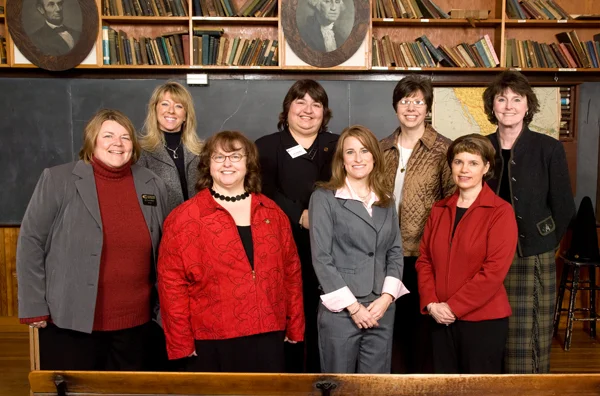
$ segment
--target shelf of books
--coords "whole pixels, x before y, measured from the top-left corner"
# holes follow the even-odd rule
[[[476,72],[497,71],[501,44],[500,28],[502,24],[501,13],[501,0],[373,0],[372,41],[372,70],[424,70],[447,71],[466,70]]]
[[[7,33],[6,22],[4,12],[4,1],[0,0],[0,67],[8,67],[8,52],[7,37]]]
[[[503,67],[534,71],[597,72],[600,65],[600,2],[588,0],[584,1],[556,0],[520,0],[506,0],[505,40]]]

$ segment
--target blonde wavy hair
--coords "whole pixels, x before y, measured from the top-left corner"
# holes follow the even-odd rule
[[[374,162],[373,169],[369,175],[369,184],[372,191],[376,194],[379,199],[374,205],[382,207],[388,207],[392,201],[385,183],[385,169],[383,161],[383,155],[378,141],[374,134],[366,127],[359,125],[353,125],[343,130],[337,143],[336,150],[332,159],[332,174],[331,179],[327,182],[319,182],[316,186],[335,191],[342,188],[345,184],[347,174],[344,165],[344,154],[343,150],[344,142],[348,137],[353,137],[359,140],[372,155]]]
[[[202,142],[196,134],[196,116],[192,97],[188,90],[180,83],[173,81],[169,81],[164,84],[157,87],[153,92],[148,104],[147,115],[145,120],[142,134],[140,138],[140,145],[145,151],[153,152],[165,144],[165,139],[158,122],[156,106],[162,100],[165,94],[169,93],[171,97],[174,101],[182,104],[186,112],[186,118],[182,125],[182,141],[184,146],[195,155],[199,155],[202,149]]]

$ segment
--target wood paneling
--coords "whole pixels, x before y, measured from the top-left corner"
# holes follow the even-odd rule
[[[139,394],[156,395],[165,394],[209,395],[319,395],[318,383],[335,383],[334,395],[472,395],[566,395],[597,395],[600,384],[600,374],[567,375],[563,374],[533,375],[432,375],[428,376],[410,375],[395,376],[389,375],[356,375],[332,374],[312,375],[274,374],[184,373],[154,373],[63,372],[67,391],[83,395],[101,394],[112,395]],[[53,372],[39,371],[30,373],[29,380],[34,393],[48,393],[56,391]]]
[[[0,230],[0,316],[16,316],[18,308],[17,293],[16,260],[16,248],[19,231],[19,227],[1,227]]]

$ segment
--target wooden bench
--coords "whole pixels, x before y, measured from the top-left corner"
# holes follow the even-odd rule
[[[447,396],[460,395],[487,396],[491,395],[514,396],[574,395],[583,396],[600,395],[600,374],[497,375],[401,375],[293,374],[243,374],[221,373],[171,373],[115,372],[35,371],[28,375],[33,395],[75,395],[79,396],[104,395],[269,395],[277,396],[292,395],[332,396],[341,395],[432,395]]]

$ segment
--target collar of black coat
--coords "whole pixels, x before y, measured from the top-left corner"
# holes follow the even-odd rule
[[[533,136],[533,132],[527,127],[529,126],[524,125],[522,130],[515,141],[510,151],[516,150],[514,149],[518,147],[520,148],[521,146],[526,147],[526,142]],[[499,139],[499,134],[498,129],[494,134],[490,135],[490,139],[496,151],[496,156],[501,155],[501,147]]]
[[[436,140],[437,136],[435,129],[429,124],[426,124],[424,133],[420,140],[429,150],[432,148]],[[392,134],[385,138],[381,140],[381,149],[384,151],[395,148],[397,150],[397,143],[398,137],[401,131],[401,127],[398,127]]]
[[[479,194],[473,203],[469,208],[482,207],[494,207],[499,206],[498,200],[502,201],[491,189],[487,184],[488,183],[483,182],[483,187]],[[436,203],[434,206],[454,208],[457,204],[459,196],[459,190],[457,189],[455,193],[448,197]]]

